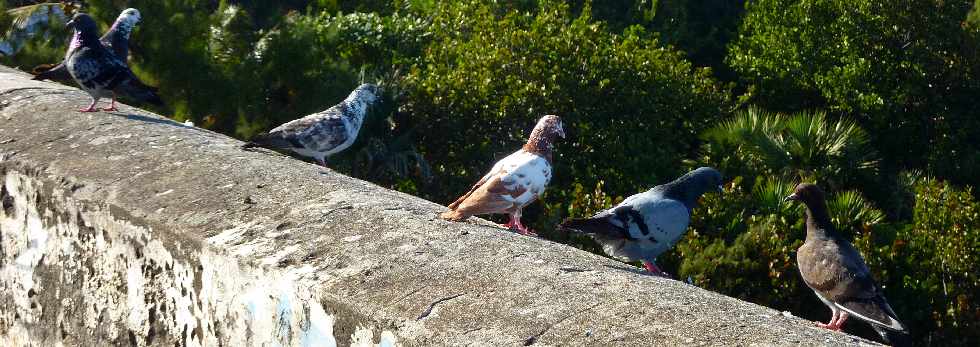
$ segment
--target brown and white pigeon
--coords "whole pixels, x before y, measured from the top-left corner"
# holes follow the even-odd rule
[[[557,229],[585,233],[594,238],[608,255],[631,261],[640,260],[650,274],[669,277],[654,264],[657,257],[672,247],[684,234],[689,224],[691,213],[696,206],[699,198],[706,192],[722,190],[722,175],[715,168],[702,167],[691,171],[671,182],[657,186],[645,192],[633,195],[614,207],[600,212],[589,218],[569,219],[559,225]]]
[[[374,105],[379,99],[381,88],[377,85],[365,83],[353,90],[345,100],[325,110],[283,124],[269,131],[257,135],[242,147],[245,148],[262,147],[276,150],[293,152],[301,156],[313,158],[321,165],[327,167],[326,158],[348,148],[355,142],[362,124],[370,106]]]
[[[502,226],[516,230],[525,235],[534,235],[520,221],[523,208],[538,198],[544,191],[552,176],[552,169],[551,165],[554,139],[565,136],[560,117],[553,115],[546,115],[540,119],[532,131],[526,144],[519,150],[495,163],[491,170],[485,175],[465,194],[448,206],[450,210],[441,214],[441,218],[452,221],[462,221],[474,215],[487,214],[508,214],[511,220]]]
[[[839,235],[831,222],[823,191],[814,184],[802,183],[795,188],[794,193],[786,197],[785,201],[801,201],[806,205],[807,211],[805,243],[798,249],[797,258],[798,266],[804,281],[832,311],[832,319],[826,324],[818,322],[818,326],[838,331],[850,315],[854,316],[869,323],[887,342],[897,346],[912,345],[906,329],[888,303],[881,290],[876,284],[860,253],[846,240]]]

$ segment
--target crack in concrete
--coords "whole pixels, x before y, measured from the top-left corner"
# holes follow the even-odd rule
[[[587,308],[577,311],[564,317],[560,319],[554,323],[547,326],[543,329],[537,333],[531,336],[524,340],[523,346],[529,346],[535,344],[540,337],[552,328],[560,324],[566,320],[570,318],[585,312],[593,309],[599,305],[599,303],[596,303],[591,306]]]
[[[429,316],[434,309],[436,305],[462,296],[467,293],[460,293],[442,298],[431,303],[426,310],[422,312],[416,320],[418,321]]]
[[[397,303],[416,293],[425,288],[426,287],[420,287],[402,296],[398,299],[391,303]]]

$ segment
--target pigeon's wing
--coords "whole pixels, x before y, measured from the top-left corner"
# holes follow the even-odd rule
[[[347,125],[341,117],[333,112],[333,107],[323,112],[313,114],[284,124],[271,130],[268,134],[281,138],[297,148],[305,148],[311,151],[320,152],[328,152],[344,143],[349,139]]]
[[[128,62],[128,39],[122,31],[114,27],[108,31],[100,38],[100,42],[111,52],[117,57],[124,62]]]
[[[527,192],[527,188],[521,184],[517,173],[523,166],[531,165],[533,158],[522,151],[518,151],[497,162],[488,174],[487,174],[465,194],[450,206],[450,210],[442,215],[443,218],[451,220],[461,220],[473,215],[496,213],[505,213],[520,206],[514,201]]]
[[[87,89],[98,89],[113,90],[128,79],[135,78],[132,73],[122,61],[103,48],[97,49],[82,47],[68,59],[73,59],[74,63],[74,77],[77,82]]]
[[[798,253],[798,260],[804,282],[820,295],[830,301],[839,308],[863,320],[892,330],[901,331],[905,329],[875,283],[862,257],[850,243],[842,240],[827,240],[802,247]]]
[[[43,64],[36,67],[31,71],[36,75],[31,79],[36,80],[70,81],[73,79],[63,61],[53,66],[49,64]]]
[[[559,228],[573,230],[589,234],[595,238],[603,247],[605,252],[612,256],[629,258],[635,260],[642,259],[651,260],[667,249],[686,229],[689,219],[689,210],[679,201],[665,198],[652,191],[631,196],[615,207],[601,212],[591,218],[581,219],[571,219],[562,223]]]
[[[447,207],[452,210],[455,209],[478,189],[494,176],[501,170],[502,164],[503,161],[498,161],[491,169],[488,173],[487,173],[471,187],[469,191],[460,197]]]

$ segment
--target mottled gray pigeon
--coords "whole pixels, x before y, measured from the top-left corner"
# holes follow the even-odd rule
[[[141,19],[139,11],[133,8],[128,8],[122,11],[110,29],[100,38],[100,42],[120,59],[125,63],[128,59],[128,46],[129,37],[134,27]],[[58,80],[65,81],[72,80],[72,78],[63,61],[52,67],[49,63],[34,68],[35,76],[31,79],[38,80]]]
[[[290,151],[301,156],[314,158],[320,165],[326,166],[325,158],[341,151],[349,147],[354,143],[368,110],[378,99],[380,91],[379,87],[373,84],[361,84],[349,94],[347,98],[338,104],[327,109],[283,124],[265,133],[261,133],[245,144],[242,148],[262,147],[278,150]]]
[[[116,110],[115,105],[116,93],[124,94],[136,100],[147,102],[157,105],[163,105],[162,101],[152,88],[145,85],[136,77],[123,60],[118,57],[103,46],[97,35],[97,25],[91,17],[83,13],[77,13],[67,25],[75,31],[69,48],[66,54],[65,63],[66,68],[78,85],[92,96],[92,104],[81,112],[94,112],[99,110],[95,107],[101,97],[112,97],[112,105],[106,111]]]
[[[554,138],[565,136],[560,117],[553,115],[546,115],[540,119],[532,131],[526,144],[519,150],[500,160],[465,194],[448,206],[450,210],[440,215],[441,218],[452,221],[462,221],[473,215],[498,213],[510,215],[510,221],[502,226],[519,231],[523,235],[534,235],[520,221],[523,207],[536,200],[543,192],[552,177],[551,164]]]
[[[709,191],[722,191],[722,176],[720,172],[710,167],[701,167],[690,172],[669,183],[656,186],[648,191],[630,196],[618,205],[588,218],[567,220],[559,225],[557,229],[586,233],[594,238],[608,255],[631,261],[640,260],[651,274],[667,277],[667,274],[658,268],[655,263],[656,258],[675,244],[687,229],[692,211],[701,195]]]
[[[852,244],[840,236],[831,222],[822,190],[814,184],[802,183],[795,188],[794,193],[786,197],[785,201],[801,201],[806,205],[807,211],[805,243],[798,249],[797,258],[798,266],[804,281],[832,311],[832,317],[829,323],[816,323],[821,327],[838,331],[850,315],[870,323],[875,330],[887,341],[897,346],[911,345],[910,339],[906,330],[874,281],[862,257]]]

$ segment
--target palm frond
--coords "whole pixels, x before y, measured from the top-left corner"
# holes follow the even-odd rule
[[[828,203],[828,207],[831,217],[832,222],[838,227],[838,230],[848,230],[852,227],[859,227],[863,228],[880,223],[884,218],[884,214],[870,203],[857,191],[850,190],[837,193]]]

